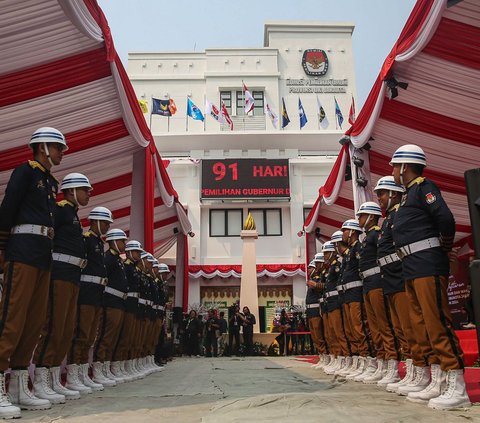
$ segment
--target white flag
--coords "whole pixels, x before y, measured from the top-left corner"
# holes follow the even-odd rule
[[[219,124],[225,123],[225,120],[222,114],[218,108],[213,104],[206,100],[205,105],[205,115],[209,115],[215,119]]]
[[[245,84],[243,84],[245,101],[244,106],[244,110],[245,114],[247,114],[254,109],[254,99],[252,95],[248,89]]]
[[[317,113],[319,124],[322,129],[327,129],[329,125],[329,122],[325,112],[322,105],[321,104],[319,99],[317,95]]]
[[[275,129],[277,129],[278,121],[278,117],[272,109],[268,103],[265,103],[265,113],[270,119]]]

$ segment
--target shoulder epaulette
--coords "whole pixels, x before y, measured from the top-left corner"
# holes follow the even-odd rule
[[[376,225],[372,226],[369,230],[369,231],[373,230],[378,231],[382,230],[381,229],[379,226]]]
[[[413,180],[408,184],[407,188],[409,188],[414,185],[416,184],[418,185],[424,182],[425,180],[425,178],[420,176]]]
[[[39,169],[43,172],[46,172],[46,169],[37,161],[33,160],[29,160],[28,163],[31,168],[34,169],[38,168]]]
[[[66,200],[62,200],[58,202],[57,201],[57,205],[61,207],[65,207],[63,206],[68,205],[74,206],[70,201]]]
[[[134,262],[128,258],[123,262],[126,264],[131,264]]]

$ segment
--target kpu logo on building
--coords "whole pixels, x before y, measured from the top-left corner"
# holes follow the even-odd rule
[[[304,51],[302,59],[302,65],[306,74],[312,76],[322,76],[326,74],[328,70],[329,65],[327,56],[324,50],[317,49],[308,49]]]

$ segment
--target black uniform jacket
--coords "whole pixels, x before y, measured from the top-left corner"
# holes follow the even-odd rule
[[[372,268],[378,267],[377,258],[377,250],[378,238],[381,228],[375,225],[369,228],[361,244],[359,267],[360,271],[363,272]],[[381,273],[376,274],[363,279],[363,293],[366,294],[371,290],[379,288],[382,288],[382,282]]]
[[[105,255],[105,266],[107,271],[108,287],[115,289],[125,294],[128,292],[128,282],[124,266],[123,261],[118,252],[110,248]],[[106,307],[110,307],[124,310],[126,305],[126,300],[111,294],[105,291],[104,293],[103,304]]]
[[[359,267],[360,249],[361,247],[360,242],[357,242],[349,248],[348,252],[345,256],[345,265],[342,276],[342,282],[344,289],[344,301],[347,305],[352,302],[359,302],[363,300],[363,290],[361,286],[349,289],[345,289],[345,285],[349,283],[361,280],[359,273]]]

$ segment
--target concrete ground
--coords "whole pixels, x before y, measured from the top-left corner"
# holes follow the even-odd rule
[[[351,382],[340,382],[291,357],[245,358],[178,358],[168,364],[163,372],[153,374],[144,379],[115,387],[63,405],[56,406],[44,412],[23,411],[21,422],[117,423],[200,422],[277,422],[282,421],[307,423],[324,421],[329,423],[342,422],[354,423],[429,422],[451,422],[480,421],[480,405],[464,410],[441,412],[430,410],[425,405],[409,403],[402,397],[387,392],[377,387]]]

